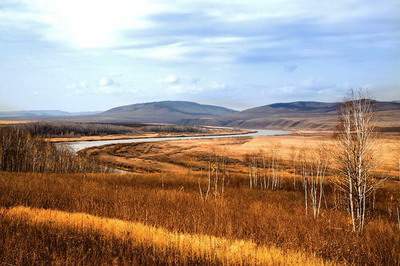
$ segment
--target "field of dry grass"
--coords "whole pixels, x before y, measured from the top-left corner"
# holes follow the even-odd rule
[[[196,136],[219,135],[228,135],[241,134],[245,134],[251,131],[245,130],[220,130],[216,129],[211,131],[208,133],[155,133],[131,134],[127,134],[117,135],[119,134],[100,136],[93,136],[71,137],[59,137],[47,138],[46,140],[50,142],[60,143],[63,142],[71,142],[88,141],[111,140],[131,139],[144,138],[172,137],[189,136]]]
[[[400,204],[400,181],[396,179],[398,174],[396,167],[398,136],[387,136],[379,139],[377,154],[383,163],[374,171],[381,176],[389,174],[391,178],[384,183],[368,201],[369,208],[367,226],[361,235],[352,232],[350,217],[346,212],[343,195],[330,183],[324,183],[324,201],[320,216],[316,218],[305,210],[301,175],[295,172],[290,163],[294,147],[314,150],[323,144],[329,146],[334,140],[324,135],[294,135],[273,137],[188,140],[152,143],[123,144],[89,149],[83,152],[105,164],[136,172],[132,173],[66,174],[0,172],[0,264],[47,264],[54,263],[83,264],[151,264],[190,265],[207,264],[310,265],[331,264],[400,265],[400,230],[397,217]],[[267,153],[279,147],[279,167],[275,172],[281,179],[281,185],[274,190],[257,187],[249,188],[248,166],[246,156],[263,152]],[[206,198],[203,194],[207,187],[209,159],[217,154],[224,160],[227,171],[219,173],[224,175],[224,188]]]
[[[377,194],[376,210],[362,236],[351,233],[349,216],[329,203],[333,194],[328,194],[328,206],[323,209],[321,218],[317,219],[305,214],[302,191],[285,190],[269,191],[248,188],[244,185],[228,186],[223,196],[202,200],[198,190],[198,174],[124,174],[22,174],[2,172],[0,176],[0,204],[3,208],[1,223],[2,239],[0,243],[0,260],[11,264],[21,262],[26,263],[68,261],[73,264],[82,261],[89,263],[134,262],[153,263],[159,260],[172,264],[199,263],[213,264],[221,261],[218,249],[210,251],[210,241],[201,242],[207,247],[194,251],[197,247],[186,247],[184,256],[168,238],[182,234],[190,239],[199,235],[217,237],[229,246],[236,241],[244,241],[242,249],[233,253],[247,261],[258,261],[256,249],[271,250],[283,264],[298,264],[302,259],[304,264],[320,262],[319,257],[323,262],[397,265],[400,260],[400,235],[396,226],[395,205],[387,200],[400,191],[399,184],[391,186]],[[113,234],[109,235],[107,230],[116,230],[102,225],[112,222],[160,229],[148,245],[139,245]],[[169,243],[163,252],[153,247],[160,241]],[[99,221],[97,226],[90,225],[95,221]],[[192,256],[198,251],[202,256]],[[33,209],[21,208],[17,206],[25,206]]]
[[[255,265],[296,265],[300,264],[315,265],[324,265],[323,260],[312,257],[300,252],[284,252],[278,248],[256,245],[253,241],[233,240],[205,235],[177,233],[168,231],[164,229],[146,225],[142,223],[129,222],[117,219],[104,218],[82,213],[73,213],[53,210],[35,209],[24,207],[15,207],[7,210],[0,210],[2,216],[6,223],[21,223],[28,228],[46,228],[46,235],[57,231],[66,232],[76,232],[86,238],[92,234],[97,234],[102,237],[104,242],[115,240],[120,242],[120,248],[136,249],[138,254],[132,253],[136,261],[147,261],[147,257],[155,257],[157,261],[164,262],[195,263],[220,263],[230,265],[250,264]]]
[[[104,162],[115,167],[127,170],[131,169],[137,172],[179,172],[191,169],[206,168],[206,158],[212,154],[216,154],[223,155],[230,158],[230,170],[234,172],[242,172],[243,174],[247,172],[247,167],[242,162],[245,155],[271,151],[273,149],[279,149],[279,158],[287,162],[290,161],[294,151],[311,152],[322,146],[331,147],[336,143],[330,134],[322,134],[308,133],[283,136],[268,136],[252,138],[241,137],[237,138],[213,139],[201,139],[194,142],[190,140],[186,140],[152,143],[137,143],[106,146],[93,148],[84,151],[82,152],[95,157]],[[375,171],[378,175],[391,177],[395,179],[399,177],[400,136],[396,135],[385,135],[377,139],[376,148],[376,163]]]
[[[12,125],[23,124],[30,123],[33,121],[23,120],[0,120],[0,126],[8,125]]]

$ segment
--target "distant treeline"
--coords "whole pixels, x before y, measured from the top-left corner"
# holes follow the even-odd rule
[[[28,131],[15,127],[0,128],[0,171],[21,172],[42,172],[65,173],[100,172],[105,172],[106,168],[101,166],[93,159],[88,158],[81,155],[77,155],[66,147],[60,146],[47,142],[41,138],[32,136]]]
[[[12,127],[29,132],[32,136],[45,137],[69,137],[92,136],[98,136],[120,134],[139,134],[145,132],[168,133],[206,133],[209,131],[205,128],[193,126],[165,125],[151,125],[107,123],[92,123],[68,122],[60,121],[58,122],[38,122],[14,125]]]
[[[157,132],[157,133],[161,132],[172,133],[207,133],[208,131],[206,128],[191,126],[168,125],[161,125],[159,126],[147,126],[143,129],[146,131]]]
[[[32,136],[49,137],[67,137],[86,136],[101,135],[124,134],[132,134],[138,131],[130,127],[110,124],[83,123],[73,122],[39,122],[35,123],[31,123],[16,125],[14,127],[28,131]]]

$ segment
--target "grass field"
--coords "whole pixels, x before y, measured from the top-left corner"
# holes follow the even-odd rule
[[[299,173],[299,162],[321,147],[331,147],[335,141],[328,135],[308,134],[272,137],[187,140],[152,143],[121,144],[88,149],[82,152],[81,156],[89,156],[102,164],[134,172],[121,174],[113,173],[79,173],[73,174],[0,172],[0,264],[10,265],[19,264],[126,264],[213,265],[217,264],[234,265],[320,265],[333,264],[400,265],[400,224],[398,219],[400,202],[400,181],[398,177],[398,149],[399,137],[394,134],[378,138],[376,154],[379,163],[375,164],[374,175],[378,178],[389,177],[368,200],[368,215],[367,226],[362,234],[353,233],[343,194],[330,181],[335,178],[333,169],[328,171],[327,178],[323,183],[324,194],[321,214],[317,217],[313,216],[309,208],[306,212],[302,177]],[[274,190],[257,185],[249,188],[249,171],[258,168],[260,178],[272,175],[279,176],[281,182]],[[249,165],[256,156],[270,156],[274,154],[276,167],[272,170]],[[335,168],[333,161],[328,168]]]
[[[0,126],[14,125],[21,124],[31,123],[33,121],[23,120],[1,120],[0,118]]]
[[[181,172],[190,169],[195,169],[206,168],[206,158],[214,154],[223,155],[230,159],[229,167],[231,172],[246,174],[247,168],[243,161],[245,155],[256,154],[262,152],[267,153],[274,149],[278,150],[279,158],[288,164],[293,158],[293,153],[297,152],[295,160],[299,160],[301,156],[316,150],[319,147],[324,146],[328,148],[333,147],[335,142],[333,138],[330,134],[317,134],[308,134],[281,136],[269,136],[253,138],[239,137],[241,138],[215,139],[205,139],[193,141],[186,140],[152,143],[138,143],[115,145],[93,148],[83,151],[83,152],[96,157],[102,161],[113,166],[145,173],[150,172]],[[400,136],[396,135],[384,135],[376,140],[376,164],[374,170],[377,175],[399,179]]]
[[[320,259],[314,258],[300,252],[285,252],[277,248],[258,245],[251,241],[235,240],[230,240],[223,238],[204,235],[171,232],[164,229],[139,223],[129,222],[117,219],[103,218],[83,213],[76,213],[21,207],[16,207],[6,210],[0,210],[4,220],[3,224],[22,224],[22,226],[16,226],[17,231],[23,231],[25,236],[33,236],[38,231],[47,236],[47,242],[52,242],[51,236],[57,234],[62,237],[67,233],[78,234],[75,240],[65,239],[63,244],[69,248],[78,241],[89,242],[98,237],[102,240],[102,250],[106,250],[109,244],[117,253],[126,256],[118,258],[114,257],[94,256],[90,254],[90,264],[95,261],[102,262],[106,260],[115,263],[149,263],[149,258],[153,258],[153,262],[164,263],[168,262],[173,263],[177,262],[186,264],[193,263],[219,263],[233,265],[249,264],[256,265],[296,265],[300,264],[315,265],[327,264]],[[72,253],[67,256],[60,251],[57,257],[53,257],[47,262],[63,262],[68,261],[72,263],[77,262],[76,258],[71,258]],[[89,257],[82,258],[78,255],[87,255],[83,246],[81,251],[75,246],[79,261],[88,263]],[[19,259],[18,263],[31,262],[21,255],[21,250],[17,249],[15,257]],[[15,249],[14,245],[7,246],[8,242],[4,248]],[[39,259],[40,263],[46,262]],[[53,247],[58,249],[57,244]]]

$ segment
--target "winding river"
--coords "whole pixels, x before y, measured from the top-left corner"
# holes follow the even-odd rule
[[[165,141],[184,140],[207,139],[223,138],[242,137],[272,136],[285,135],[289,134],[289,131],[277,130],[255,130],[255,132],[243,134],[220,135],[198,136],[187,136],[165,137],[160,137],[138,138],[126,139],[110,140],[88,141],[70,142],[64,143],[74,150],[76,152],[88,148],[99,146],[115,144],[128,143],[153,142]]]

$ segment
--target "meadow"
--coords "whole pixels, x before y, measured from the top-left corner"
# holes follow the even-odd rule
[[[105,265],[109,264],[228,265],[335,265],[345,264],[366,265],[400,265],[400,182],[398,165],[399,155],[399,135],[385,134],[376,139],[376,163],[371,170],[375,180],[382,180],[366,200],[367,214],[366,226],[362,232],[353,232],[345,193],[338,188],[335,182],[338,176],[336,162],[331,157],[336,138],[330,134],[293,134],[289,136],[188,140],[148,143],[120,144],[87,149],[79,153],[80,161],[70,161],[70,167],[87,160],[102,167],[86,168],[71,173],[52,160],[43,168],[31,167],[27,147],[45,146],[50,159],[58,154],[52,144],[18,131],[18,139],[25,135],[26,142],[19,142],[20,150],[2,150],[3,155],[13,151],[17,158],[29,158],[22,164],[30,167],[4,168],[0,175],[0,263],[5,264],[75,264]],[[0,160],[1,166],[20,165],[21,160]],[[10,140],[15,134],[7,134],[3,132],[3,141]],[[114,168],[125,170],[120,173],[102,170]],[[321,158],[321,150],[331,156]],[[316,205],[316,196],[320,197],[320,207]],[[324,172],[315,171],[323,166]],[[320,179],[315,179],[316,172]]]
[[[400,236],[396,218],[396,202],[390,202],[390,198],[399,197],[400,185],[398,181],[389,182],[377,192],[374,213],[371,217],[364,233],[360,236],[352,232],[348,215],[341,207],[333,204],[334,193],[327,183],[326,188],[327,206],[323,208],[320,217],[316,219],[310,214],[306,215],[304,205],[304,195],[300,184],[296,190],[292,186],[292,175],[278,190],[250,189],[241,175],[230,177],[234,180],[225,185],[224,193],[204,199],[199,194],[199,179],[202,187],[207,187],[207,173],[187,169],[172,173],[108,174],[78,174],[0,173],[0,203],[2,207],[2,249],[1,260],[10,263],[58,262],[67,261],[73,264],[80,262],[87,264],[128,263],[211,264],[250,264],[263,262],[255,250],[265,250],[261,253],[271,259],[268,264],[308,264],[335,263],[397,265],[400,260]],[[157,233],[141,237],[137,226],[146,230],[162,230],[163,233]],[[213,236],[225,244],[217,245],[220,249],[213,248]],[[175,241],[176,236],[181,239],[178,246]],[[230,251],[236,244],[241,247]]]

